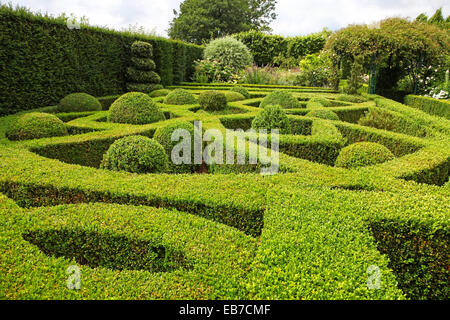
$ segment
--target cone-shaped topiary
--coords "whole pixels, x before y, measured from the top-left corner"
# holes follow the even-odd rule
[[[101,103],[94,97],[88,94],[84,93],[72,93],[63,98],[60,102],[58,108],[58,112],[75,112],[96,111],[101,111],[102,109]]]
[[[160,127],[156,130],[153,138],[162,145],[166,152],[168,156],[169,160],[169,172],[174,173],[194,173],[196,166],[194,163],[194,125],[186,121],[180,120],[169,124],[163,127]],[[186,151],[190,146],[190,156],[188,157],[190,160],[190,164],[175,164],[172,158],[172,151],[174,151],[174,147],[180,144],[182,142],[184,142],[191,145],[186,145]],[[178,129],[182,130],[186,133],[189,133],[190,140],[184,140],[184,137],[177,141],[173,141],[172,134]],[[176,156],[180,157],[187,156],[187,155],[179,153]]]
[[[278,105],[282,107],[283,108],[301,108],[302,106],[298,100],[294,97],[293,98],[292,94],[286,91],[280,90],[275,90],[264,98],[260,105],[261,109],[262,108],[268,105]]]
[[[200,94],[199,99],[199,103],[202,108],[207,111],[219,111],[224,110],[227,106],[227,99],[224,93],[217,91],[205,91]]]
[[[252,129],[267,129],[265,130],[279,129],[281,134],[290,134],[292,131],[291,124],[285,112],[281,106],[277,105],[267,105],[255,118],[252,123]]]
[[[43,113],[36,113],[27,113],[17,118],[7,129],[5,133],[7,138],[10,140],[25,140],[59,136],[63,136],[69,134],[66,125],[58,118],[54,115]]]
[[[128,77],[127,90],[132,91],[143,92],[147,94],[156,89],[160,89],[161,88],[159,84],[161,80],[160,76],[155,71],[156,67],[155,63],[152,59],[153,53],[153,49],[151,44],[143,41],[135,41],[131,47],[131,66],[127,70],[127,79]]]
[[[116,123],[123,123],[139,125],[152,123],[165,120],[164,114],[153,100],[146,94],[139,92],[131,92],[123,95],[116,100],[110,107],[110,113],[108,117],[108,121]]]
[[[167,171],[168,167],[168,157],[163,147],[156,141],[147,137],[141,136],[129,136],[118,140],[113,143],[103,157],[103,160],[101,164],[101,169],[104,169],[116,171],[124,171],[134,173],[162,173]]]
[[[306,116],[310,117],[314,117],[323,119],[332,120],[339,120],[339,119],[338,115],[334,112],[330,110],[324,109],[315,109],[317,110],[310,111]]]
[[[177,89],[172,91],[166,96],[166,97],[164,101],[165,104],[174,105],[184,105],[193,104],[197,103],[195,98],[191,93],[186,90],[182,89]]]
[[[391,151],[381,144],[368,142],[359,142],[342,149],[336,161],[335,165],[338,167],[348,168],[348,169],[352,168],[368,166],[386,162],[395,158]]]

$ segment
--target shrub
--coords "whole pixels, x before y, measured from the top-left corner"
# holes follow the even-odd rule
[[[353,95],[342,94],[337,97],[337,100],[345,102],[356,103],[361,103],[366,102],[369,100],[361,96],[357,96]]]
[[[337,114],[334,112],[330,110],[324,109],[319,109],[311,111],[305,116],[311,117],[314,117],[323,119],[332,120],[340,120]]]
[[[112,144],[104,156],[100,168],[115,171],[124,171],[134,173],[162,173],[168,170],[168,160],[167,155],[163,147],[156,141],[147,137],[141,136],[129,136],[118,140]]]
[[[152,97],[158,97],[167,96],[171,91],[167,89],[158,89],[160,90],[155,90],[150,93],[149,96]]]
[[[133,92],[137,91],[140,92],[149,93],[154,90],[157,85],[161,82],[160,76],[155,72],[156,66],[155,62],[152,60],[153,52],[153,48],[150,43],[142,41],[134,41],[131,47],[131,66],[127,70],[127,76],[129,81],[127,84],[127,89]]]
[[[343,149],[342,150],[337,159],[335,165],[338,167],[349,168],[347,169],[353,168],[373,165],[385,162],[394,159],[394,156],[391,151],[382,145],[377,143],[367,142],[360,142],[351,145]]]
[[[311,99],[310,98],[309,102],[314,103],[319,103],[324,107],[331,107],[332,105],[332,103],[328,100],[324,98],[320,97],[315,97]]]
[[[58,118],[54,115],[35,112],[22,115],[13,122],[6,131],[6,137],[11,140],[24,140],[67,135],[68,131],[66,125]]]
[[[88,94],[84,93],[74,93],[68,95],[61,100],[59,104],[58,111],[61,112],[74,112],[95,111],[99,111],[103,109],[99,101],[94,97]]]
[[[195,72],[193,78],[193,80],[197,83],[225,82],[231,81],[238,77],[235,70],[231,67],[221,62],[216,61],[212,61],[208,59],[204,59],[195,62]]]
[[[260,106],[262,108],[268,105],[278,105],[284,108],[301,108],[302,106],[298,100],[294,97],[289,92],[281,90],[275,90],[264,98],[261,103]]]
[[[165,104],[174,105],[184,105],[193,104],[197,103],[195,98],[191,93],[186,90],[182,89],[177,89],[172,91],[166,96],[166,97],[164,101]]]
[[[290,134],[292,131],[291,124],[285,112],[281,106],[277,105],[267,105],[255,118],[252,123],[252,128],[255,129],[267,129],[265,130],[279,129],[281,134]]]
[[[390,131],[394,130],[397,126],[398,119],[396,118],[390,113],[382,110],[374,109],[367,113],[358,122],[359,125],[371,127],[378,129],[381,129]]]
[[[237,92],[234,92],[230,91],[228,92],[224,92],[224,96],[225,95],[228,102],[232,102],[245,100],[247,98],[241,94]]]
[[[227,106],[227,99],[224,93],[222,93],[218,91],[206,91],[202,93],[201,93],[199,97],[199,101],[200,105],[204,110],[209,111],[219,111],[224,110]]]
[[[218,39],[212,41],[205,47],[204,56],[205,59],[217,61],[222,64],[230,67],[235,71],[243,69],[253,63],[253,58],[249,50],[243,43],[236,39],[232,37],[226,37]]]
[[[116,123],[123,123],[139,125],[143,124],[147,124],[159,121],[165,120],[165,117],[163,113],[154,101],[146,94],[138,92],[131,92],[123,95],[116,100],[110,107],[110,113],[108,117],[108,121]]]
[[[440,100],[427,97],[416,96],[412,95],[408,95],[405,99],[405,104],[412,107],[419,109],[429,114],[446,118],[450,120],[450,102],[446,100]]]
[[[173,173],[192,173],[196,167],[194,163],[194,126],[192,123],[185,121],[177,121],[162,127],[160,127],[156,130],[153,138],[159,143],[163,146],[169,159],[169,171]],[[191,139],[191,144],[190,149],[191,151],[190,164],[185,164],[175,165],[171,158],[172,151],[175,146],[181,142],[179,141],[172,141],[172,134],[178,129],[182,129],[188,131],[190,135]]]
[[[241,86],[237,86],[230,89],[230,90],[234,92],[237,92],[241,94],[247,99],[249,99],[251,97],[247,89]]]
[[[353,95],[358,94],[359,89],[361,89],[363,85],[362,86],[363,81],[362,76],[363,78],[364,70],[363,64],[364,62],[363,57],[357,56],[359,57],[355,57],[351,70],[351,76],[348,82],[348,86],[344,88],[344,92],[348,94]]]

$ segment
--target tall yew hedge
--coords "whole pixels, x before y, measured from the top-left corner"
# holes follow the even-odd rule
[[[85,92],[95,96],[105,96],[126,92],[126,69],[130,62],[130,48],[132,43],[137,40],[147,41],[153,45],[156,71],[162,78],[162,84],[167,85],[188,80],[193,72],[193,61],[202,57],[202,47],[161,38],[143,36],[93,27],[82,26],[81,29],[69,29],[65,20],[31,13],[24,9],[14,9],[8,6],[0,6],[0,115],[56,104],[65,95],[75,92]]]

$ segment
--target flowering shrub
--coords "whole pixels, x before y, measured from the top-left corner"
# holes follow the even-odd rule
[[[239,71],[252,64],[253,62],[253,57],[247,47],[243,43],[236,39],[232,37],[226,37],[218,39],[212,41],[205,47],[204,54],[204,59],[217,61],[221,64],[229,67],[235,71]]]
[[[296,77],[295,84],[296,85],[312,87],[329,87],[331,83],[330,79],[332,78],[331,62],[328,58],[320,55],[307,55],[304,59],[300,61],[300,67],[301,73]]]
[[[204,60],[199,60],[195,62],[195,72],[193,77],[193,81],[199,83],[222,82],[236,82],[239,76],[236,73],[232,68],[226,65],[215,60],[210,60],[206,59]]]

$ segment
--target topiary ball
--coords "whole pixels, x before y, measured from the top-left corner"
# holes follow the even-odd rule
[[[336,167],[349,168],[347,169],[368,166],[386,162],[395,158],[391,151],[381,144],[368,142],[359,142],[342,149],[335,163]]]
[[[228,92],[224,92],[225,96],[226,96],[227,102],[232,102],[245,100],[246,98],[241,94],[237,92],[234,92],[230,91]]]
[[[104,155],[100,168],[115,171],[124,171],[134,173],[162,173],[167,171],[168,167],[168,157],[163,147],[156,141],[147,137],[141,136],[129,136],[118,140],[113,143]]]
[[[236,92],[241,94],[247,99],[249,99],[251,97],[247,89],[241,86],[237,86],[235,87],[234,87],[230,89],[232,92]]]
[[[281,134],[291,134],[292,130],[291,123],[282,107],[278,105],[272,106],[274,105],[269,105],[264,107],[264,108],[255,118],[252,122],[252,128],[255,129],[267,129],[265,130],[279,129]]]
[[[139,125],[152,123],[165,120],[164,114],[153,100],[146,94],[138,92],[131,92],[123,95],[116,100],[110,107],[110,113],[107,120],[114,123],[123,123]]]
[[[319,109],[311,111],[305,116],[310,117],[312,117],[324,119],[329,120],[340,120],[337,114],[334,112],[330,110],[324,109]]]
[[[159,97],[164,97],[168,95],[171,91],[167,89],[157,89],[159,90],[155,90],[150,93],[149,96],[154,98]]]
[[[278,105],[282,107],[283,108],[302,108],[302,106],[298,100],[294,97],[293,98],[292,94],[286,91],[280,90],[275,90],[264,98],[261,103],[260,106],[262,108],[268,105]]]
[[[98,99],[88,94],[84,93],[74,93],[68,95],[61,100],[58,107],[58,112],[75,112],[96,111],[102,111],[102,106]]]
[[[183,89],[178,89],[171,91],[166,97],[164,101],[165,104],[174,105],[182,105],[195,104],[196,100],[194,96],[189,92]]]
[[[189,122],[180,120],[161,127],[156,130],[153,138],[163,146],[169,159],[169,171],[173,173],[190,173],[194,172],[195,168],[194,159],[194,125]],[[179,141],[172,141],[172,135],[177,129],[185,130],[188,132],[191,138],[190,143],[190,158],[191,164],[182,164],[176,165],[172,160],[172,152],[175,146],[184,141],[182,137]],[[183,154],[179,156],[185,156]]]
[[[219,111],[224,110],[227,106],[227,99],[224,93],[222,93],[218,91],[206,91],[202,93],[201,93],[199,97],[199,103],[202,108],[206,111]]]
[[[7,129],[5,133],[7,138],[14,141],[21,140],[37,139],[49,137],[62,136],[67,135],[68,131],[66,125],[59,118],[54,115],[43,113],[27,113],[17,118]]]

